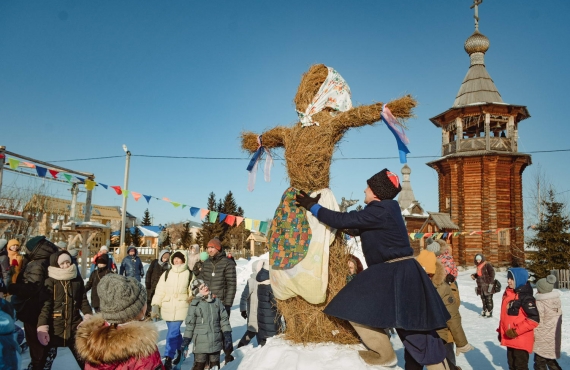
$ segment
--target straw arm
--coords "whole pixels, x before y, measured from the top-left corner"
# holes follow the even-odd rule
[[[263,146],[269,149],[273,148],[282,147],[284,146],[284,139],[285,135],[289,129],[282,126],[278,126],[262,134],[262,140]],[[248,131],[246,131],[241,134],[242,149],[251,153],[255,152],[258,148],[258,140],[257,142],[258,134]]]
[[[360,127],[368,125],[371,125],[380,120],[380,116],[382,111],[383,103],[375,103],[375,104],[364,106],[359,106],[344,112],[340,113],[335,116],[333,121],[337,129],[344,130],[355,127]]]

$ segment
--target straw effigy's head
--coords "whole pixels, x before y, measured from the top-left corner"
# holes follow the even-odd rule
[[[307,72],[303,74],[294,101],[297,111],[304,112],[318,92],[320,87],[326,79],[328,75],[328,68],[323,64],[317,64],[311,66]]]

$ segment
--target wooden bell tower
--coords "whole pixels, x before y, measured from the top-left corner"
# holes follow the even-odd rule
[[[426,164],[438,172],[439,211],[449,213],[452,221],[459,226],[462,235],[453,238],[454,258],[458,264],[472,266],[476,253],[482,253],[494,266],[524,265],[524,245],[522,175],[525,168],[531,164],[531,155],[518,152],[518,123],[530,116],[527,107],[505,103],[485,67],[484,56],[490,45],[489,39],[478,31],[478,6],[483,1],[474,0],[475,18],[475,31],[466,41],[464,47],[470,58],[470,66],[452,107],[429,120],[442,130],[442,157]]]

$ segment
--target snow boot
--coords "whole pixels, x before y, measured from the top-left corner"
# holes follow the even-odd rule
[[[365,351],[359,351],[359,354],[366,363],[370,365],[395,366],[397,363],[397,357],[390,342],[390,338],[384,329],[379,329],[351,322],[350,323],[358,334],[364,344],[369,350]]]
[[[164,368],[167,370],[171,370],[173,369],[172,358],[171,358],[167,356],[167,357],[164,358]]]
[[[204,362],[195,362],[191,370],[204,370],[205,368],[206,363]]]
[[[492,312],[491,311],[487,311],[486,316],[487,318],[491,318],[492,316]]]
[[[480,317],[481,317],[485,318],[487,314],[487,311],[486,310],[482,310]]]
[[[218,361],[216,362],[211,362],[210,365],[210,370],[219,370],[220,368],[220,362]]]

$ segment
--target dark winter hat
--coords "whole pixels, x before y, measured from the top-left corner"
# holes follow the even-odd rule
[[[385,168],[366,181],[368,185],[372,191],[380,200],[391,199],[397,196],[402,189],[400,183],[398,176]]]
[[[42,235],[43,236],[37,236],[32,238],[26,242],[26,247],[28,251],[32,252],[40,243],[41,242],[46,239],[46,237]]]
[[[96,260],[96,264],[103,264],[107,265],[109,261],[109,256],[107,254],[103,254],[99,256],[98,256]]]
[[[207,247],[213,246],[215,248],[219,251],[221,251],[222,248],[220,240],[217,238],[213,238],[215,239],[212,239],[208,242]]]
[[[180,258],[183,262],[184,263],[186,263],[186,259],[183,253],[179,251],[177,251],[173,254],[172,255],[170,260],[173,261],[176,257]]]
[[[112,324],[119,324],[134,320],[141,312],[147,300],[147,295],[145,287],[134,278],[115,274],[108,274],[102,278],[98,285],[97,290],[100,300],[100,307],[103,318],[108,322]]]
[[[203,279],[195,279],[192,283],[192,294],[196,297],[199,292],[200,288],[202,285],[206,285]]]
[[[547,293],[552,292],[552,291],[557,280],[555,275],[550,275],[545,278],[539,279],[536,285],[537,289],[539,293]]]

